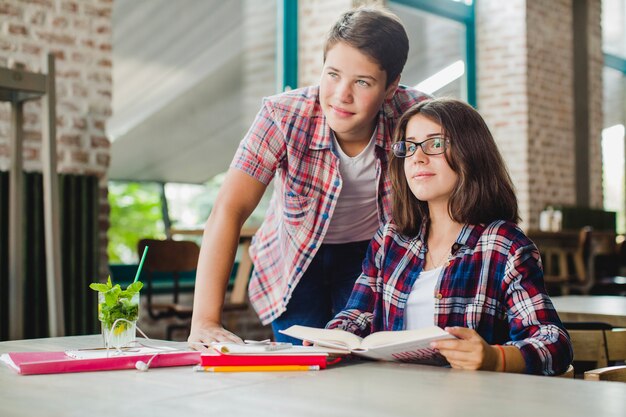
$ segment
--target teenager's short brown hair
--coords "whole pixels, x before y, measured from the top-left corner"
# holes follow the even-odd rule
[[[421,115],[440,125],[444,136],[449,142],[445,157],[452,170],[457,173],[459,177],[450,197],[448,207],[451,218],[463,224],[488,224],[496,220],[519,221],[517,200],[512,182],[500,153],[489,129],[480,114],[466,103],[452,99],[439,98],[420,102],[405,112],[399,120],[394,136],[394,142],[404,139],[408,120],[417,115]],[[416,235],[423,220],[428,219],[429,215],[427,203],[416,198],[409,188],[404,171],[404,159],[390,154],[390,163],[389,168],[393,191],[392,204],[392,216],[401,233],[410,236]]]
[[[369,6],[355,9],[347,12],[342,15],[331,29],[327,37],[324,48],[324,61],[329,50],[339,42],[343,42],[355,48],[376,61],[387,76],[386,86],[390,85],[401,74],[407,59],[409,47],[408,37],[402,23],[396,15],[382,8]]]

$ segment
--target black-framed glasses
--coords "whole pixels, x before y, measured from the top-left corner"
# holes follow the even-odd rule
[[[399,158],[404,158],[412,156],[417,151],[418,147],[421,147],[423,152],[427,155],[438,155],[444,153],[449,142],[450,141],[442,137],[433,137],[420,142],[407,141],[405,140],[397,142],[392,145],[393,155]]]

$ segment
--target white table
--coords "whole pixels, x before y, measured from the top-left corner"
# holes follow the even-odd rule
[[[562,321],[569,322],[588,322],[592,321],[609,323],[615,327],[622,327],[626,328],[626,297],[620,296],[580,296],[572,295],[570,296],[561,296],[551,297],[554,305]]]
[[[452,370],[447,368],[376,362],[360,362],[335,366],[320,372],[251,373],[195,373],[188,367],[150,369],[147,373],[133,370],[34,376],[19,376],[3,364],[0,369],[0,416],[151,416],[244,416],[249,417],[276,416],[427,416],[500,417],[505,415],[528,416],[601,416],[606,417],[626,415],[626,384],[613,382],[593,382],[560,378]],[[95,346],[101,341],[98,335],[73,337],[0,342],[0,353],[29,350],[57,350]]]

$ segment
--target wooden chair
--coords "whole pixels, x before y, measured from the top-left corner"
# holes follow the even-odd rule
[[[192,306],[180,304],[181,284],[181,275],[186,272],[195,271],[200,251],[198,246],[195,242],[185,241],[143,239],[138,242],[138,254],[142,254],[146,246],[150,247],[144,263],[144,274],[145,286],[143,292],[146,296],[148,315],[155,320],[170,318],[189,319],[192,314]],[[168,275],[166,292],[171,296],[171,301],[161,302],[155,302],[154,298],[156,294],[156,275]],[[188,325],[169,324],[167,328],[167,338],[171,340],[172,330],[179,328],[187,328]],[[169,281],[171,275],[171,288]]]
[[[590,270],[594,277],[593,284],[589,292],[596,295],[626,295],[626,277],[620,275],[622,265],[626,262],[623,244],[618,245],[616,242],[616,234],[604,232],[592,232],[592,252]]]
[[[605,331],[605,336],[607,352],[607,361],[610,363],[618,362],[622,362],[626,361],[626,329],[622,328],[615,328],[609,331]]]
[[[588,234],[591,228],[583,228],[577,232],[566,231],[562,232],[548,232],[534,231],[528,235],[537,245],[541,253],[544,273],[544,281],[549,293],[568,295],[572,286],[585,287],[584,291],[588,291],[586,281],[588,276],[585,261],[587,253],[585,246],[588,241]]]
[[[569,283],[574,278],[578,271],[571,266],[576,262],[579,245],[577,235],[569,232],[547,232],[535,231],[528,235],[537,245],[541,253],[544,273],[544,280],[550,294],[554,290],[557,294],[568,295]]]
[[[592,362],[594,367],[604,367],[608,365],[607,351],[604,330],[568,330],[572,344],[574,354],[573,358],[574,362]]]
[[[626,277],[619,276],[620,264],[625,260],[621,260],[621,252],[616,242],[616,232],[595,231],[590,227],[583,227],[580,232],[578,246],[574,258],[574,278],[568,284],[568,292],[573,289],[585,294],[611,294],[615,295],[626,294]]]
[[[609,381],[626,382],[626,366],[610,366],[612,367],[607,367],[596,369],[591,370],[584,373],[584,380],[593,381]]]
[[[605,323],[564,323],[570,335],[574,352],[574,362],[591,362],[594,368],[599,368],[625,361],[626,361],[626,329],[618,328],[614,328],[610,325]]]
[[[142,255],[145,245],[149,246],[149,251],[144,264],[144,269],[147,274],[147,287],[145,293],[147,297],[147,304],[150,317],[157,319],[169,317],[175,317],[182,320],[191,318],[193,310],[191,305],[184,305],[179,303],[180,285],[180,273],[187,271],[196,271],[199,254],[199,246],[193,242],[185,241],[143,239],[138,243],[138,253]],[[248,309],[247,288],[253,265],[248,253],[251,242],[252,233],[242,233],[240,240],[241,259],[238,264],[234,281],[232,287],[226,295],[222,312],[227,313]],[[160,303],[153,303],[154,293],[152,275],[156,272],[165,272],[172,273],[173,279],[172,302]],[[174,330],[189,329],[190,323],[183,324],[170,324],[167,328],[167,338],[171,339]],[[226,328],[234,328],[236,317],[231,314],[227,318]]]

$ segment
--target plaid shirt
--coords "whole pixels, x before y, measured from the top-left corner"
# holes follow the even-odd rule
[[[461,326],[476,330],[488,343],[513,345],[519,348],[525,360],[527,373],[552,375],[564,372],[572,360],[571,342],[544,288],[543,273],[538,249],[514,223],[497,221],[489,225],[465,225],[452,248],[452,256],[442,271],[435,288],[435,307],[434,324],[442,328],[449,326]],[[371,243],[363,267],[363,271],[344,310],[328,323],[327,327],[344,329],[360,336],[379,331],[404,329],[404,312],[409,294],[424,265],[427,248],[425,241],[426,223],[416,237],[411,239],[400,234],[391,221],[378,231]]]
[[[284,312],[292,292],[322,243],[342,187],[337,157],[332,150],[331,131],[322,112],[319,100],[319,87],[307,87],[266,98],[254,123],[240,145],[231,166],[244,172],[267,185],[276,176],[273,196],[264,220],[253,241],[250,251],[254,266],[249,288],[250,300],[263,324],[268,324]],[[428,97],[412,89],[400,86],[391,101],[386,101],[379,113],[375,140],[377,203],[379,222],[385,225],[390,213],[390,182],[387,172],[387,155],[397,120],[410,106]]]

